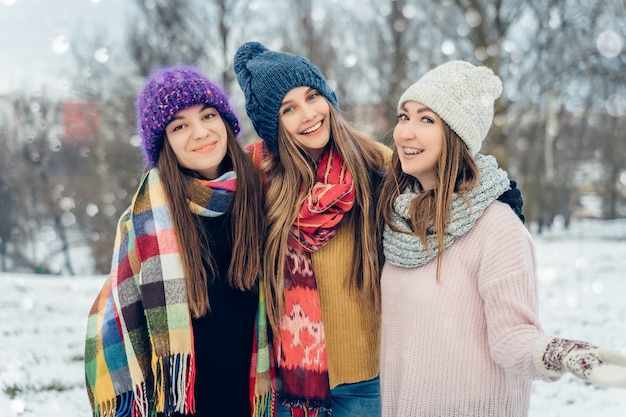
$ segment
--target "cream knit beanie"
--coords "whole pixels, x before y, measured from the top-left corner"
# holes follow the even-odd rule
[[[486,137],[492,123],[494,114],[494,102],[502,92],[502,82],[488,67],[477,67],[467,62],[461,61],[452,61],[441,65],[429,71],[403,93],[398,104],[398,111],[408,101],[418,102],[428,107],[447,123],[467,145],[471,154],[476,155],[480,149],[483,141]]]

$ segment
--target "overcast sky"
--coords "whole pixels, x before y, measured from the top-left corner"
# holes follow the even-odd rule
[[[125,14],[128,7],[128,0],[0,0],[0,95],[23,90],[30,90],[44,84],[63,89],[62,74],[72,69],[74,60],[67,46],[70,40],[84,35],[89,38],[96,34],[104,34],[113,42],[120,39],[125,28]]]

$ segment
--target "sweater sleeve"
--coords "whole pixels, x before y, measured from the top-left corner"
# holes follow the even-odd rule
[[[476,227],[480,228],[483,245],[479,270],[479,290],[484,303],[490,354],[493,360],[508,371],[520,374],[529,380],[543,379],[549,380],[537,371],[533,361],[533,350],[535,342],[542,336],[542,329],[538,316],[538,289],[536,259],[531,235],[508,206],[499,202],[494,202],[487,210]]]

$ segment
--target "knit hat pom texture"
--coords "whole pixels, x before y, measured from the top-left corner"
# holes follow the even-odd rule
[[[163,144],[165,129],[179,111],[197,105],[205,105],[215,108],[220,114],[225,123],[229,124],[236,135],[240,132],[240,127],[238,119],[231,107],[225,94],[219,87],[193,68],[182,66],[159,69],[152,73],[137,100],[136,106],[137,112],[137,129],[142,141],[142,148],[146,163],[151,167],[156,167],[160,150]]]
[[[278,137],[279,109],[286,94],[294,88],[303,86],[314,88],[327,99],[338,110],[338,101],[334,91],[316,66],[304,57],[295,54],[271,51],[259,42],[246,42],[239,47],[234,58],[234,69],[237,80],[245,96],[246,110],[256,132],[271,150],[278,151]]]
[[[502,84],[500,78],[489,68],[482,66],[476,66],[464,61],[450,61],[429,71],[403,93],[398,103],[398,112],[407,101],[418,102],[428,107],[447,123],[465,143],[472,155],[476,155],[479,151],[486,136],[492,124],[494,115],[494,102],[500,95],[502,91]]]

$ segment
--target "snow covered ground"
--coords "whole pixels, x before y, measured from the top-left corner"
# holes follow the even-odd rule
[[[0,273],[0,416],[58,417],[89,416],[90,410],[83,380],[83,341],[87,312],[105,277],[66,277]],[[568,230],[557,227],[541,236],[535,236],[540,282],[541,319],[547,334],[586,340],[601,346],[626,350],[626,220],[609,222],[589,221],[576,223]],[[534,382],[530,417],[626,417],[626,389],[599,389],[573,377],[567,376],[554,383]]]

